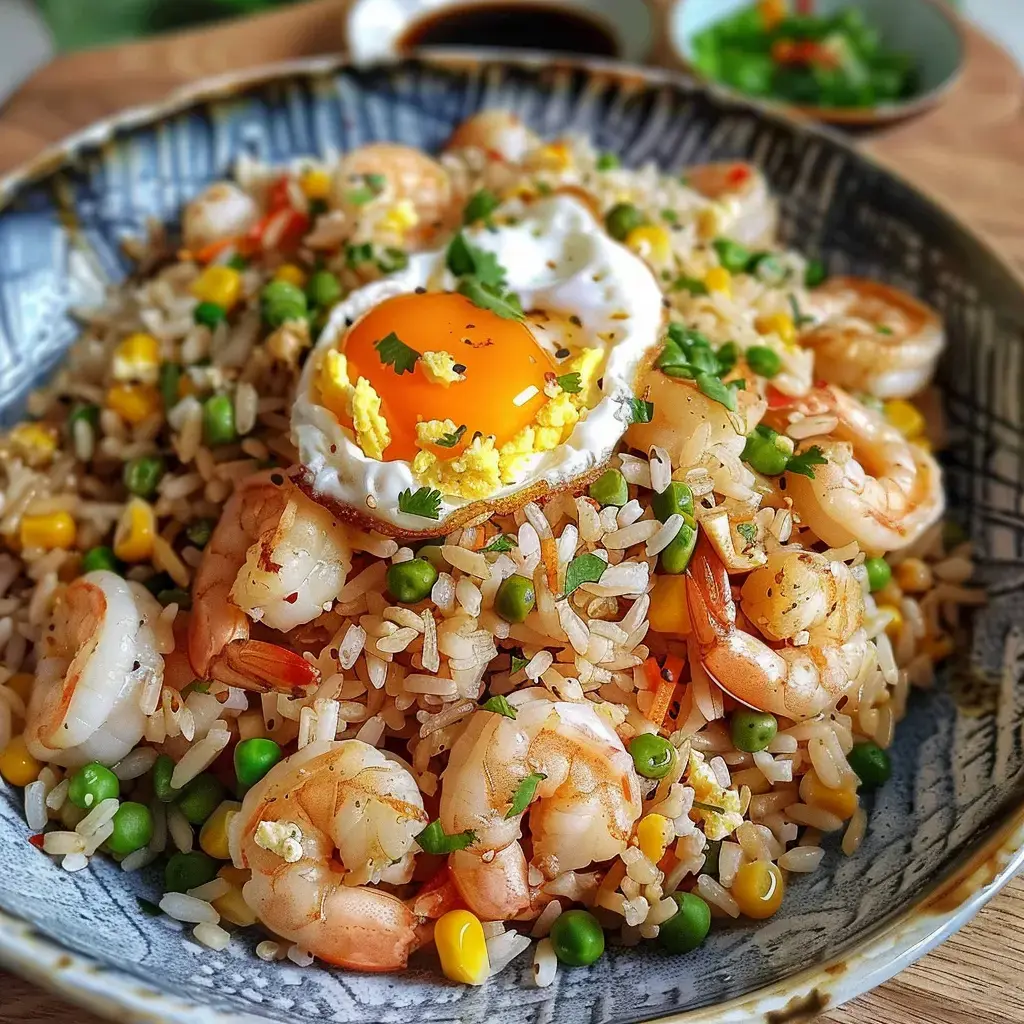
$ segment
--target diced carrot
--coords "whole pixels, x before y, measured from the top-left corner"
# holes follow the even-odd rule
[[[646,716],[650,721],[660,727],[664,722],[671,706],[683,665],[682,661],[678,656],[668,655],[664,667],[659,667],[656,660],[652,657],[645,662],[645,673],[654,690],[654,696],[649,710]]]
[[[211,262],[226,249],[236,244],[237,238],[225,238],[210,243],[191,254],[192,258],[197,262],[205,264]]]

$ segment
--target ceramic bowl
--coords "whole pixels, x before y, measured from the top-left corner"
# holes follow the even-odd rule
[[[906,100],[863,108],[843,108],[808,106],[794,108],[802,115],[830,123],[865,127],[904,119],[929,109],[942,99],[959,78],[964,62],[964,37],[958,17],[943,0],[814,0],[814,12],[829,16],[851,7],[862,11],[867,22],[878,29],[887,48],[912,55],[920,77],[919,87],[914,95]],[[701,78],[701,72],[694,62],[694,38],[704,29],[743,8],[751,6],[751,0],[675,0],[668,18],[667,39],[677,58],[694,74]]]
[[[977,542],[980,579],[990,587],[990,604],[978,617],[973,641],[932,691],[915,693],[894,742],[892,780],[867,798],[870,826],[859,854],[844,858],[831,838],[821,870],[792,879],[782,910],[768,922],[716,927],[705,947],[685,957],[666,956],[653,947],[613,948],[592,968],[560,971],[551,988],[535,989],[528,955],[479,989],[449,985],[429,961],[401,976],[372,976],[256,959],[257,932],[239,932],[222,953],[201,948],[179,924],[145,914],[139,900],[159,897],[157,872],[126,875],[108,860],[71,875],[29,844],[18,791],[0,787],[0,962],[118,1019],[214,1024],[253,1020],[471,1024],[616,1024],[661,1018],[682,1022],[796,1021],[878,984],[961,925],[1024,862],[1024,749],[1020,741],[1024,691],[1019,684],[1024,657],[1024,449],[1021,375],[1024,358],[1024,293],[1020,280],[967,227],[838,139],[680,78],[617,66],[519,58],[461,58],[354,69],[326,60],[205,83],[162,106],[131,112],[80,134],[0,185],[0,407],[9,422],[31,384],[46,377],[77,332],[69,312],[130,272],[119,243],[154,218],[172,224],[184,203],[246,153],[272,162],[342,150],[380,138],[436,150],[464,117],[484,107],[511,107],[541,133],[584,132],[631,167],[653,160],[666,170],[708,160],[752,159],[764,168],[781,203],[783,239],[824,260],[832,271],[869,275],[909,290],[940,310],[951,342],[941,370],[951,440],[945,458],[951,509]]]

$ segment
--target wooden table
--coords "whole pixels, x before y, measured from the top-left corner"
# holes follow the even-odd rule
[[[316,0],[305,5],[195,33],[163,37],[112,50],[64,56],[34,75],[0,113],[0,172],[10,168],[66,134],[126,106],[155,100],[181,84],[239,67],[335,51],[343,47],[345,0]],[[1024,268],[1024,80],[1008,54],[980,33],[969,29],[967,70],[957,91],[933,113],[864,141],[864,145],[921,188],[945,202]],[[992,901],[976,920],[947,943],[879,989],[825,1015],[830,1024],[960,1024],[967,1021],[1024,1024],[1024,996],[1018,981],[1024,960],[1024,880],[1018,879]],[[50,1021],[100,1022],[31,985],[0,973],[0,1024],[43,1024]]]

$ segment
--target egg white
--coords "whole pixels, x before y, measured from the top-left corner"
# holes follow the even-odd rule
[[[565,442],[554,449],[528,456],[517,480],[484,499],[466,499],[443,495],[438,522],[399,511],[399,493],[421,487],[407,461],[378,461],[367,457],[330,411],[315,402],[317,377],[324,354],[337,346],[353,322],[384,300],[419,288],[453,290],[458,282],[445,267],[446,248],[411,255],[407,268],[355,291],[336,306],[302,372],[291,418],[292,438],[314,495],[407,533],[443,532],[447,518],[468,506],[502,501],[539,484],[555,490],[607,462],[629,424],[628,401],[645,357],[659,342],[663,313],[661,289],[643,260],[609,237],[584,204],[569,196],[557,195],[521,208],[517,224],[498,226],[496,230],[466,229],[467,239],[475,246],[493,252],[505,270],[509,289],[518,294],[523,308],[580,318],[579,340],[588,347],[604,347],[607,353],[598,403],[582,416]],[[553,353],[559,340],[527,319],[539,343]],[[612,332],[615,339],[607,343],[598,336]],[[457,406],[457,385],[453,385],[453,406]]]

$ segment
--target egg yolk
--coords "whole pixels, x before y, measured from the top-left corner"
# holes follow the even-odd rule
[[[430,446],[432,452],[443,460],[457,455],[477,432],[494,436],[497,447],[507,442],[532,422],[547,399],[544,393],[545,375],[557,372],[555,363],[540,345],[524,322],[503,318],[477,306],[458,293],[405,294],[385,300],[366,313],[346,334],[342,347],[347,358],[350,381],[365,377],[381,399],[381,409],[393,438],[384,453],[385,461],[412,460],[420,449],[416,443],[416,424],[421,421],[449,419],[467,427],[461,443],[452,448]],[[417,353],[449,352],[464,379],[446,385],[430,379],[420,358],[410,372],[397,373],[394,366],[383,362],[375,345],[392,334]]]

